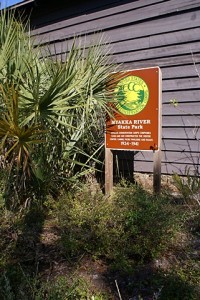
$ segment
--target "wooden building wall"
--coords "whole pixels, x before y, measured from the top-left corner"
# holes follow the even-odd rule
[[[162,160],[162,173],[183,172],[186,166],[199,167],[200,129],[200,80],[199,76],[200,72],[200,0],[137,0],[133,1],[117,0],[58,1],[34,1],[34,5],[28,4],[32,11],[31,15],[32,33],[37,43],[39,39],[43,44],[50,43],[52,52],[55,46],[56,51],[61,54],[66,49],[64,45],[66,40],[70,43],[75,35],[81,36],[87,42],[95,36],[99,31],[104,32],[107,39],[111,45],[115,63],[123,63],[123,69],[130,69],[159,66],[163,75],[163,110],[162,114],[163,120],[162,139],[163,143]],[[147,172],[152,171],[152,153],[144,152],[135,154],[134,170]],[[170,105],[170,99],[177,99],[178,103],[177,107]],[[26,0],[23,8],[26,7]]]

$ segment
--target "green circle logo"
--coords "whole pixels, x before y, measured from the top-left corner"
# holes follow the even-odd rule
[[[116,106],[119,112],[125,115],[134,115],[142,111],[145,107],[149,99],[149,90],[147,85],[144,80],[139,77],[135,76],[128,76],[120,80],[115,89],[115,96],[118,102]]]

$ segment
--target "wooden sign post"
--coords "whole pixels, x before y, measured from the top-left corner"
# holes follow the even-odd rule
[[[105,194],[109,195],[111,192],[113,188],[113,154],[111,149],[107,148],[105,150]]]
[[[113,165],[112,150],[152,151],[154,154],[154,166],[153,170],[154,174],[154,180],[153,184],[154,192],[159,193],[160,189],[161,173],[161,73],[159,67],[152,67],[154,68],[142,69],[117,73],[117,81],[114,90],[114,98],[112,104],[114,109],[113,116],[108,118],[106,123],[105,158],[105,193],[110,195],[113,185]]]

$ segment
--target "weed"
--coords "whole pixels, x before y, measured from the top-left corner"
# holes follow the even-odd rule
[[[108,299],[108,296],[90,291],[90,288],[85,280],[81,278],[71,278],[68,276],[59,276],[52,281],[42,281],[37,274],[32,274],[28,273],[19,265],[17,266],[13,266],[10,268],[0,276],[0,299],[5,300],[45,300],[43,299],[50,300],[101,300]]]
[[[174,174],[173,177],[174,183],[178,190],[181,194],[186,204],[190,205],[195,203],[199,205],[197,206],[200,206],[200,178],[198,174],[197,175],[195,174],[191,175],[190,168],[186,168],[184,177],[177,174]]]

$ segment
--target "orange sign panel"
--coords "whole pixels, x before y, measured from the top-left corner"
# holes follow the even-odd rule
[[[161,75],[159,67],[152,67],[154,68],[142,69],[117,73],[117,81],[114,88],[114,98],[113,100],[114,112],[112,117],[108,117],[106,123],[106,148],[128,150],[158,150],[160,146],[159,144],[160,138],[159,139],[160,129],[160,82]]]

